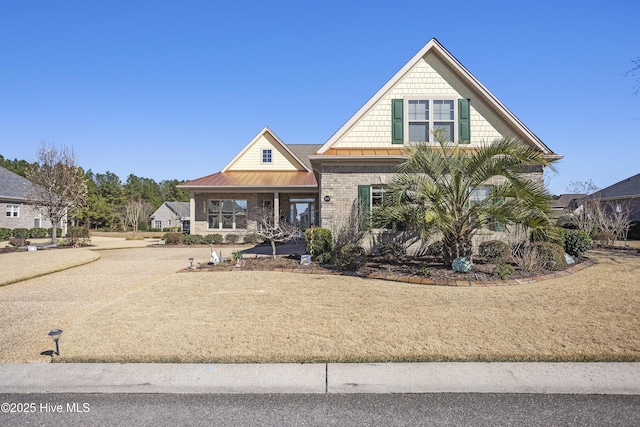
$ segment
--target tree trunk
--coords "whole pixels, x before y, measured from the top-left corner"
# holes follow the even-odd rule
[[[466,236],[445,236],[443,239],[444,248],[443,249],[443,259],[445,267],[452,267],[453,261],[459,257],[464,257],[470,260],[473,252],[473,250],[471,238]]]
[[[276,243],[274,239],[270,239],[270,241],[272,249],[272,258],[276,259]]]

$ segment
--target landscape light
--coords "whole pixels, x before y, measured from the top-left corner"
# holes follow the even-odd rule
[[[189,258],[189,260],[190,264],[189,269],[193,269],[193,266],[194,258]]]
[[[59,356],[60,355],[59,350],[59,345],[58,343],[61,336],[63,332],[61,329],[54,329],[47,334],[52,338],[55,343],[56,347],[55,353]]]

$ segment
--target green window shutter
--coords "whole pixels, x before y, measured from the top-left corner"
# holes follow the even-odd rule
[[[404,128],[403,117],[403,111],[404,99],[392,99],[392,144],[404,144],[403,132]]]
[[[371,217],[370,208],[370,193],[371,195],[370,185],[358,185],[358,207],[360,215],[360,231],[368,230],[370,227],[370,215]]]
[[[470,100],[466,99],[458,99],[458,104],[459,138],[459,144],[470,144]]]

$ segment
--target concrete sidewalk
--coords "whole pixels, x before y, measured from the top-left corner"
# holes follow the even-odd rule
[[[640,363],[441,363],[371,364],[116,364],[0,364],[0,393],[213,393],[463,393],[597,394],[640,395]]]

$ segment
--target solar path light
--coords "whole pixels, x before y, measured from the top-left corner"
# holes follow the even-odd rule
[[[58,343],[61,336],[63,332],[61,329],[54,329],[47,334],[52,338],[55,343],[56,347],[55,353],[59,356],[60,355],[59,350],[59,345]]]

